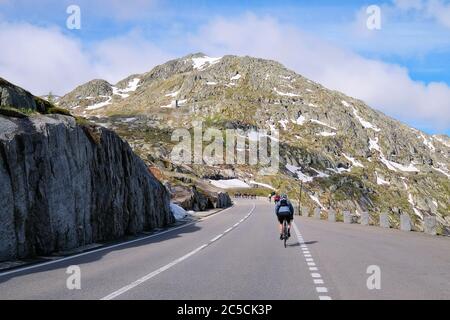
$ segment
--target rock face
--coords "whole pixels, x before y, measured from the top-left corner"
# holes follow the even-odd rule
[[[228,193],[226,193],[220,192],[222,193],[218,193],[217,197],[216,208],[227,208],[231,206],[232,205],[232,201]]]
[[[48,103],[42,99],[35,97],[27,91],[14,85],[2,78],[0,78],[0,108],[5,107],[13,107],[19,109],[27,109],[42,112],[48,107]]]
[[[0,183],[1,187],[0,206],[0,261],[47,254],[57,251],[70,249],[96,242],[116,239],[126,235],[167,225],[174,220],[169,208],[169,194],[159,181],[149,172],[143,161],[134,154],[128,144],[124,142],[114,133],[106,129],[95,127],[88,128],[77,125],[74,118],[60,115],[45,116],[37,115],[24,119],[0,116]]]

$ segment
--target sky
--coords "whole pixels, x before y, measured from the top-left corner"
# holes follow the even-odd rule
[[[276,1],[230,0],[226,1],[104,0],[0,0],[0,76],[38,95],[52,93],[62,95],[79,85],[95,78],[105,79],[114,83],[134,73],[143,73],[168,60],[197,52],[216,57],[227,54],[246,55],[277,60],[296,72],[329,88],[362,100],[377,110],[430,134],[443,133],[450,135],[450,0],[409,0],[361,1],[357,0],[337,1],[324,0],[310,1]],[[78,5],[80,28],[68,28],[67,22],[73,22],[73,11],[69,10],[71,5]]]

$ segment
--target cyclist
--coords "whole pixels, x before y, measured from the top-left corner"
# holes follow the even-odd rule
[[[290,237],[290,235],[291,223],[293,219],[294,209],[292,203],[288,200],[287,195],[283,194],[281,197],[280,201],[276,204],[275,211],[276,214],[279,222],[280,240],[283,240],[283,223],[285,219],[288,223],[288,237]]]
[[[281,199],[280,195],[276,194],[274,197],[274,201],[276,205],[280,200]]]

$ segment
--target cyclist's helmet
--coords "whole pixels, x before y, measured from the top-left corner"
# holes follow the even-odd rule
[[[287,195],[286,194],[282,194],[281,197],[282,198],[280,199],[287,200]]]

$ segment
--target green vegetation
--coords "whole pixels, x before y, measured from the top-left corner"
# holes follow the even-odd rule
[[[1,107],[0,110],[0,115],[16,118],[26,118],[33,113],[33,111],[28,109],[22,109],[20,110],[15,108],[7,107]]]
[[[58,114],[68,116],[72,116],[69,110],[62,108],[53,106],[49,108],[48,108],[45,113],[48,114]]]

